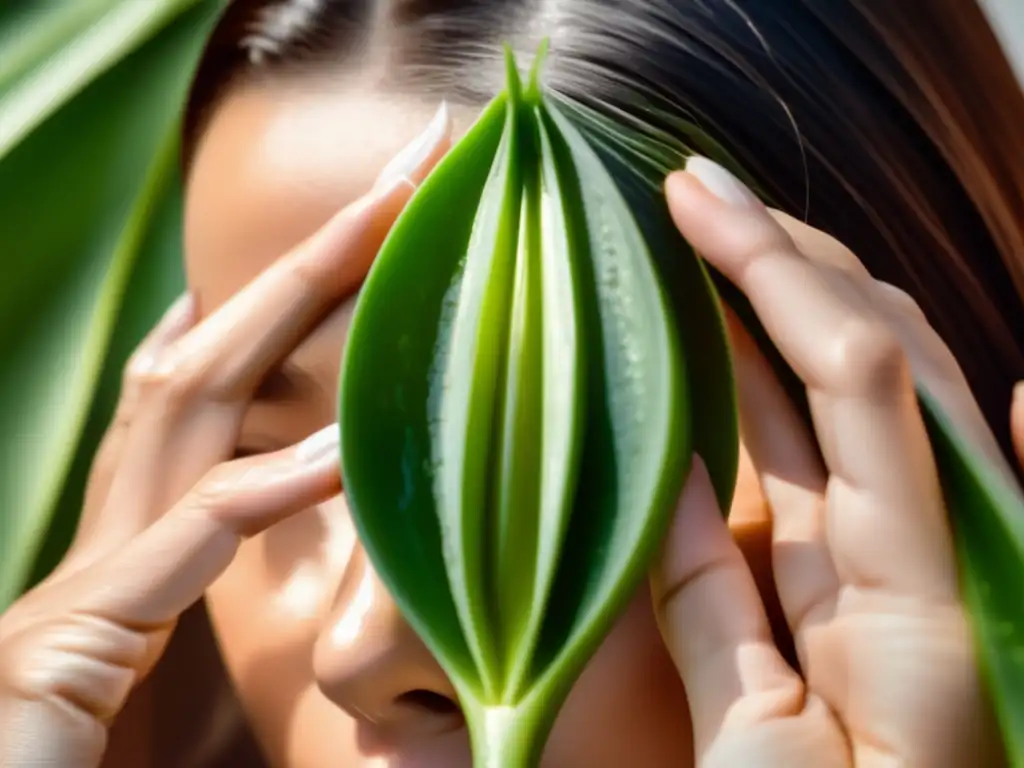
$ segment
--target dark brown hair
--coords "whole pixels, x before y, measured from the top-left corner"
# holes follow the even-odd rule
[[[239,78],[286,77],[314,68],[358,66],[369,51],[385,51],[388,87],[480,106],[503,85],[501,43],[508,42],[527,59],[543,35],[552,39],[546,75],[553,89],[604,112],[653,120],[651,106],[693,122],[724,146],[781,208],[840,239],[856,253],[876,278],[898,285],[911,294],[952,349],[1004,451],[1011,456],[1008,417],[1013,382],[1024,378],[1024,126],[1024,98],[980,9],[970,0],[935,0],[926,4],[903,0],[399,0],[237,0],[230,5],[211,42],[196,79],[186,121],[186,148],[195,142],[223,90]]]

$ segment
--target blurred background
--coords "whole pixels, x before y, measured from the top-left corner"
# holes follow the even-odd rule
[[[91,460],[116,403],[121,370],[129,353],[182,288],[178,121],[195,66],[225,0],[0,0],[0,404],[0,612],[59,561],[75,529]],[[108,754],[106,765],[247,768],[263,765],[220,664],[201,603],[184,615],[166,654],[115,725],[120,752]]]

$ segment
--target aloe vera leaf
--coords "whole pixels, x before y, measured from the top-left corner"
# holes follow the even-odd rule
[[[203,0],[150,0],[144,3],[109,0],[77,0],[74,4],[31,11],[38,18],[30,24],[20,20],[23,10],[13,7],[0,10],[0,27],[8,27],[8,20],[28,32],[8,48],[0,63],[0,156],[7,153],[57,110],[105,72],[142,45],[176,18]]]
[[[541,349],[535,370],[522,369],[539,393],[539,407],[533,417],[541,433],[533,448],[525,443],[518,450],[535,460],[531,470],[536,474],[538,519],[533,529],[532,553],[519,548],[519,557],[530,557],[533,571],[524,569],[521,579],[532,586],[521,646],[514,657],[506,685],[508,699],[515,702],[525,694],[525,686],[566,537],[579,472],[585,403],[582,318],[573,250],[553,150],[539,107],[532,106],[536,162],[533,178],[536,200],[527,221],[528,242],[536,248],[541,281],[538,314]],[[530,87],[533,98],[537,98],[535,84]],[[543,443],[543,453],[537,450]]]
[[[369,555],[406,614],[452,676],[461,697],[479,765],[533,765],[568,689],[642,579],[671,516],[690,461],[687,378],[674,315],[643,235],[615,181],[570,122],[548,108],[534,77],[525,96],[511,66],[508,88],[421,187],[391,232],[360,296],[344,357],[340,396],[343,474],[354,519]],[[443,197],[465,199],[462,216],[443,218]],[[380,349],[399,349],[398,364],[375,365]],[[444,601],[422,583],[448,583]],[[533,546],[515,565],[512,549]],[[539,476],[517,484],[532,465]],[[515,576],[523,583],[519,593],[507,581]],[[427,268],[421,254],[434,253]]]
[[[539,110],[539,129],[553,149],[550,164],[558,175],[569,239],[578,264],[578,285],[586,335],[586,417],[581,472],[571,517],[534,660],[535,680],[515,706],[466,708],[476,755],[483,765],[533,765],[567,691],[640,582],[668,523],[689,464],[686,379],[673,319],[640,231],[613,181],[569,123],[558,123],[546,109]],[[518,762],[503,762],[509,754]]]
[[[524,695],[550,591],[556,573],[575,492],[583,425],[582,328],[573,262],[557,173],[552,162],[550,142],[538,116],[539,74],[547,53],[546,42],[536,55],[527,86],[526,104],[519,103],[524,194],[509,341],[505,399],[502,405],[505,420],[495,502],[497,518],[496,577],[504,587],[493,594],[497,613],[509,617],[500,627],[507,639],[506,668],[502,700],[514,703]],[[510,49],[505,49],[510,88],[518,85],[517,65]]]
[[[538,517],[532,514],[540,499],[540,474],[547,457],[541,458],[540,447],[544,394],[537,371],[544,370],[541,333],[540,276],[540,248],[536,228],[538,197],[535,181],[529,179],[523,192],[513,279],[503,389],[496,413],[495,458],[492,491],[495,518],[490,528],[493,586],[489,596],[496,622],[495,632],[502,637],[503,670],[505,675],[514,678],[519,672],[507,667],[523,665],[509,660],[529,653],[521,647],[529,642],[527,632],[534,600],[534,571],[538,563]],[[523,174],[533,177],[532,168],[526,167]],[[503,693],[511,683],[506,679],[501,686]]]
[[[550,99],[553,110],[559,110],[576,125],[614,180],[640,228],[671,304],[677,330],[682,339],[690,392],[693,451],[701,456],[708,468],[722,510],[730,508],[738,467],[739,443],[738,408],[731,355],[722,306],[708,268],[679,233],[672,221],[659,183],[655,184],[650,170],[638,170],[635,153],[641,139],[634,134],[632,141],[611,145],[606,141],[612,125],[595,123],[591,116],[572,107],[562,98]]]
[[[555,110],[545,108],[543,125],[552,138],[572,238],[580,253],[579,270],[587,332],[587,399],[586,432],[577,498],[537,653],[537,668],[542,673],[533,694],[560,701],[642,578],[663,535],[690,463],[689,394],[678,336],[667,300],[641,232],[614,181],[579,132]]]
[[[518,238],[520,208],[523,204],[520,127],[519,123],[521,87],[513,69],[507,93],[505,129],[479,203],[448,334],[449,349],[445,356],[440,397],[434,400],[435,496],[440,520],[447,570],[463,630],[475,659],[484,694],[492,700],[500,695],[501,662],[498,655],[507,643],[496,639],[494,621],[498,606],[485,598],[499,580],[492,569],[485,572],[483,561],[487,529],[501,523],[490,519],[496,456],[495,444],[501,440],[498,390],[505,375],[513,281],[520,249]]]
[[[462,694],[480,695],[476,666],[463,633],[449,585],[434,494],[435,464],[433,444],[435,400],[443,395],[441,374],[464,263],[480,198],[507,121],[505,97],[496,99],[424,182],[398,218],[369,273],[354,312],[343,356],[339,393],[342,473],[352,517],[361,541],[378,572],[402,612],[437,657]]]

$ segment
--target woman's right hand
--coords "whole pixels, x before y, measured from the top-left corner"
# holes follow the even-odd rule
[[[197,600],[231,561],[241,541],[340,492],[337,426],[330,426],[295,446],[269,454],[231,460],[242,421],[257,387],[328,314],[357,289],[396,216],[448,142],[448,129],[430,154],[396,179],[393,168],[367,196],[337,214],[315,235],[275,263],[227,303],[197,325],[189,297],[179,300],[136,352],[127,368],[119,407],[93,467],[80,526],[71,550],[55,572],[0,616],[0,764],[13,768],[27,765],[98,766],[106,747],[107,730],[134,688],[153,667],[165,647],[179,615]]]

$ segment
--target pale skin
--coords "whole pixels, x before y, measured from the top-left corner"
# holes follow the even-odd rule
[[[473,113],[437,117],[418,151],[380,177],[385,162],[429,119],[431,108],[400,97],[370,96],[346,88],[284,91],[267,85],[238,89],[219,107],[199,147],[189,178],[186,227],[189,291],[145,341],[127,368],[121,406],[95,464],[75,545],[57,571],[0,618],[0,764],[18,766],[41,754],[55,766],[96,766],[107,747],[107,728],[164,649],[179,613],[205,595],[227,668],[271,764],[292,768],[469,766],[468,741],[448,680],[385,593],[351,530],[337,468],[334,399],[341,348],[358,287],[394,217]],[[673,526],[652,572],[578,682],[549,740],[543,766],[950,766],[999,764],[999,746],[974,664],[971,638],[957,593],[952,544],[933,460],[911,387],[911,372],[934,383],[947,407],[996,462],[993,441],[951,355],[907,296],[870,278],[854,255],[826,235],[765,207],[715,165],[697,159],[665,182],[675,224],[703,255],[746,293],[776,344],[808,387],[817,434],[808,434],[741,326],[730,322],[740,387],[744,459],[729,527],[723,521],[699,459],[685,487]],[[782,607],[776,628],[793,636],[800,675],[776,648],[766,602]],[[1018,449],[1024,459],[1024,397],[1013,411]]]

